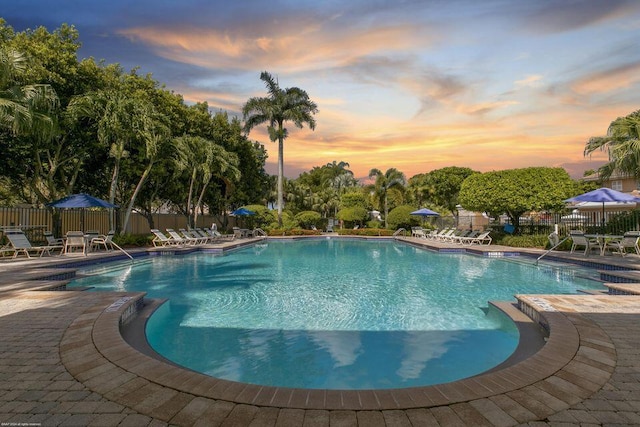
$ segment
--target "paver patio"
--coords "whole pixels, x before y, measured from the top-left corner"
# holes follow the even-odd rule
[[[119,333],[119,321],[129,302],[121,303],[124,295],[136,298],[140,295],[115,292],[37,291],[33,288],[56,283],[26,280],[35,273],[50,270],[35,267],[60,262],[59,256],[40,260],[0,263],[0,423],[50,425],[144,426],[148,425],[307,426],[360,425],[365,426],[490,425],[640,425],[640,296],[618,295],[567,295],[523,296],[522,300],[550,320],[551,334],[547,347],[530,359],[495,373],[440,386],[394,391],[336,393],[319,391],[271,390],[218,380],[165,364],[140,353],[126,344]]]

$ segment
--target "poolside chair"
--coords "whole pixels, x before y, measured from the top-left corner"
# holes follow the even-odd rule
[[[464,243],[470,239],[472,239],[478,237],[480,233],[478,230],[467,230],[462,233],[458,235],[452,236],[450,239],[452,243],[460,243],[460,244]]]
[[[87,256],[86,245],[87,241],[83,232],[81,231],[67,231],[63,253],[66,254],[81,251],[83,255]]]
[[[202,229],[200,228],[196,228],[191,231],[192,233],[193,234],[198,236],[204,239],[206,243],[212,243],[218,240],[218,237],[216,237],[212,235],[210,235]]]
[[[600,243],[598,239],[592,238],[587,238],[582,231],[573,230],[569,233],[573,243],[571,247],[570,253],[574,253],[575,249],[581,246],[585,248],[584,253],[585,257],[589,255],[591,250],[596,249],[602,253],[602,249]]]
[[[235,239],[235,235],[224,235],[215,229],[203,228],[206,233],[219,240],[233,240]]]
[[[46,253],[51,256],[51,249],[60,249],[62,246],[32,246],[28,239],[22,230],[16,229],[11,230],[5,230],[4,234],[8,239],[12,249],[14,251],[13,258],[16,258],[20,253],[24,253],[28,258],[32,258],[30,252],[34,252],[41,257]]]
[[[456,231],[456,229],[455,228],[451,228],[440,234],[436,236],[436,239],[444,242],[445,241],[451,236],[453,236]]]
[[[189,239],[185,238],[179,234],[173,229],[167,228],[169,229],[166,229],[167,233],[170,235],[172,239],[185,245],[189,244],[191,245],[195,245],[196,239]]]
[[[242,238],[246,237],[245,232],[244,234],[243,230],[238,227],[233,227],[233,233],[235,238]]]
[[[151,229],[150,231],[154,234],[154,238],[151,243],[156,247],[177,246],[184,243],[175,240],[175,239],[168,237],[158,229]]]
[[[627,254],[625,250],[627,248],[633,248],[633,249],[637,255],[640,255],[640,246],[639,248],[640,232],[638,231],[630,231],[625,233],[621,239],[608,242],[607,243],[606,239],[602,249],[602,254],[609,248],[616,249],[619,254],[623,256]]]
[[[92,250],[96,249],[96,250],[103,246],[106,251],[113,250],[114,246],[112,240],[115,234],[116,233],[112,230],[105,235],[99,235],[101,236],[91,238],[89,245]]]
[[[490,231],[486,231],[481,233],[474,237],[463,237],[460,239],[462,244],[466,244],[470,245],[475,244],[485,244],[490,245],[492,241],[492,239],[490,235]]]
[[[444,228],[439,230],[434,232],[434,233],[429,235],[428,237],[434,240],[439,240],[440,238],[441,237],[446,234],[452,229],[450,228]]]
[[[427,235],[424,230],[420,227],[416,228],[418,229],[412,230],[412,236],[415,237],[425,239],[427,238]]]
[[[181,228],[178,231],[183,237],[194,244],[204,244],[208,242],[208,238],[200,236],[201,235],[193,233],[192,231]]]
[[[52,232],[50,231],[44,231],[43,234],[46,239],[49,246],[64,246],[64,239],[60,238],[55,238]]]

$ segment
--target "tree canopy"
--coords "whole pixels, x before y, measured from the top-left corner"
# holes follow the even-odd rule
[[[529,167],[531,168],[513,169],[474,174],[470,176],[462,183],[459,196],[460,205],[469,211],[487,212],[495,216],[506,213],[514,225],[518,227],[520,218],[525,212],[543,210],[558,210],[564,207],[564,200],[570,197],[575,193],[576,185],[565,170],[561,168],[539,167]]]

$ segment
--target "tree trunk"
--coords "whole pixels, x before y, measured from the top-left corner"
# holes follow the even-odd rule
[[[283,146],[282,127],[280,124],[280,133],[278,149],[278,179],[277,183],[278,203],[278,222],[280,228],[283,224],[282,220],[283,198],[283,178],[284,172],[283,163]]]
[[[154,162],[151,162],[144,171],[131,197],[125,213],[122,229],[119,234],[123,235],[126,231],[132,210],[136,200],[137,196],[145,182],[150,172]]]
[[[115,204],[115,196],[117,187],[117,183],[119,174],[119,169],[120,163],[119,159],[116,159],[112,176],[111,185],[110,183],[109,201],[111,204]],[[109,221],[109,226],[110,230],[116,230],[115,221],[115,210],[110,208]]]
[[[195,182],[197,170],[194,167],[192,174],[189,190],[187,204],[186,208],[188,221],[188,222],[191,227],[192,221],[192,205],[191,207],[192,201],[192,197],[193,189]]]

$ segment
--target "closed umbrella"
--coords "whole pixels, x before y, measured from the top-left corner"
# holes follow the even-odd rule
[[[565,202],[595,202],[602,203],[602,225],[604,228],[605,222],[605,203],[618,202],[640,202],[640,198],[639,198],[627,193],[623,193],[609,188],[599,188],[599,189],[588,192],[565,200]]]

